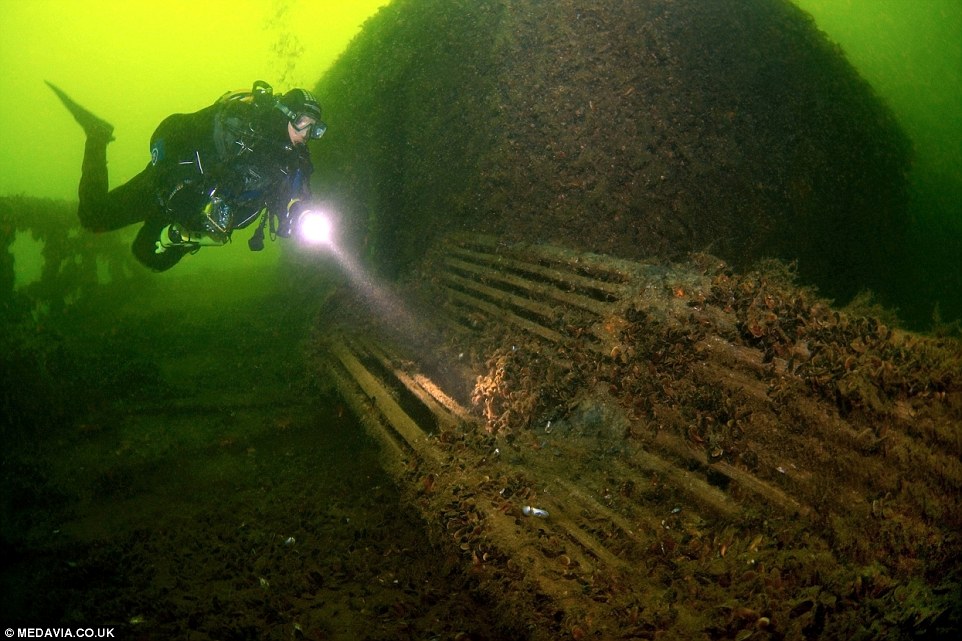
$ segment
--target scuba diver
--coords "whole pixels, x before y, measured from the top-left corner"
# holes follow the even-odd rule
[[[230,241],[232,232],[260,221],[248,243],[252,252],[262,250],[265,225],[272,236],[290,237],[310,197],[311,160],[306,141],[320,138],[326,130],[319,104],[311,93],[298,87],[276,98],[269,84],[258,80],[249,92],[227,93],[210,106],[194,113],[170,115],[159,125],[150,140],[150,163],[127,183],[108,191],[106,147],[113,139],[113,126],[84,109],[53,84],[47,83],[85,131],[86,141],[80,182],[78,216],[83,227],[96,232],[115,230],[139,222],[144,223],[131,246],[139,262],[156,271],[167,271],[186,255],[206,246],[221,246]]]

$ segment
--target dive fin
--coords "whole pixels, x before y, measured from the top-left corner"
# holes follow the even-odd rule
[[[114,128],[111,124],[97,117],[89,111],[82,107],[68,96],[59,88],[45,79],[45,82],[54,92],[84,130],[85,134],[89,138],[105,139],[108,142],[114,140],[113,132]]]

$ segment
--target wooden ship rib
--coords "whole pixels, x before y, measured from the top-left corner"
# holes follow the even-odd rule
[[[451,236],[431,252],[402,295],[416,313],[358,325],[357,317],[378,317],[378,310],[344,295],[324,326],[320,363],[350,408],[381,446],[384,463],[432,533],[500,604],[506,620],[520,622],[532,639],[763,638],[836,638],[939,631],[956,624],[961,532],[962,352],[957,341],[922,337],[888,327],[876,318],[837,311],[811,291],[798,287],[783,265],[738,275],[719,260],[702,254],[681,265],[632,262],[536,244],[506,244],[485,237]]]

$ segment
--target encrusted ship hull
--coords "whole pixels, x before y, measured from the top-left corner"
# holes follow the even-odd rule
[[[797,285],[782,266],[739,276],[709,255],[673,266],[628,262],[538,245],[505,245],[490,239],[455,236],[434,251],[405,295],[412,317],[356,327],[356,317],[379,313],[360,301],[333,311],[322,361],[341,395],[382,447],[384,463],[440,540],[502,605],[505,620],[520,622],[533,639],[584,638],[846,638],[939,632],[957,625],[959,586],[962,394],[959,344],[894,331],[873,318],[841,313]]]

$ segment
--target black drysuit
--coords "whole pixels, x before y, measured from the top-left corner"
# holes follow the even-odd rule
[[[159,272],[170,268],[196,245],[174,246],[158,253],[158,241],[161,231],[172,222],[191,232],[208,233],[228,240],[233,230],[244,228],[258,220],[258,213],[266,209],[259,231],[269,220],[271,232],[289,235],[292,202],[309,199],[309,181],[312,167],[307,146],[291,144],[287,129],[288,118],[269,105],[255,104],[249,94],[228,94],[211,106],[195,113],[171,115],[158,126],[150,141],[151,160],[145,169],[125,184],[108,191],[106,152],[107,140],[102,137],[87,137],[79,194],[78,215],[83,226],[94,231],[109,231],[140,222],[145,222],[131,246],[138,261]]]

